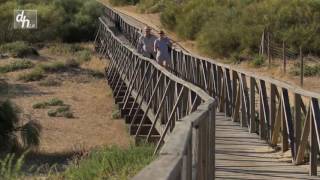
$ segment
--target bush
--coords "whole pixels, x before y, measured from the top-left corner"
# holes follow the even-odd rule
[[[48,107],[49,106],[47,102],[41,102],[33,104],[32,108],[33,106],[33,109],[43,109]]]
[[[109,147],[102,149],[95,150],[90,153],[88,157],[78,160],[74,160],[74,162],[65,172],[61,174],[61,178],[73,180],[98,179],[129,179],[137,173],[155,159],[153,155],[154,147],[149,145],[144,145],[140,146],[131,146],[128,148],[122,148],[115,146]]]
[[[320,20],[319,11],[320,5],[320,1],[308,0],[303,1],[299,0],[267,1],[268,0],[256,1],[251,0],[239,1],[182,0],[176,1],[163,0],[164,4],[161,14],[161,21],[164,26],[171,30],[175,30],[179,36],[190,39],[195,39],[201,50],[209,55],[222,56],[229,56],[236,51],[238,53],[247,48],[254,52],[258,52],[262,33],[266,29],[270,30],[273,34],[273,41],[280,43],[285,40],[288,46],[288,48],[298,50],[300,45],[304,45],[306,51],[319,55],[320,53],[320,37],[317,32],[319,31],[317,25]],[[150,2],[150,6],[155,3]],[[146,3],[142,0],[141,3]]]
[[[53,110],[49,110],[48,112],[48,116],[53,117],[59,117],[74,118],[74,116],[72,112],[71,111],[70,106],[66,105],[65,105],[61,107],[56,108],[58,109]]]
[[[48,105],[51,106],[60,106],[64,105],[64,102],[61,100],[57,98],[52,98],[52,99],[48,101]]]
[[[88,50],[82,50],[78,52],[77,51],[77,56],[80,62],[86,62],[91,60],[91,52]]]
[[[30,120],[28,122],[21,125],[21,120],[18,115],[19,111],[10,101],[0,102],[0,150],[7,150],[12,151],[20,145],[18,139],[21,139],[24,147],[28,148],[32,147],[36,147],[39,145],[40,141],[41,126],[36,121]]]
[[[163,1],[155,0],[140,0],[138,4],[138,8],[140,12],[145,13],[155,13],[159,12],[163,9],[164,5],[163,6]]]
[[[31,72],[25,73],[21,75],[20,75],[18,79],[21,80],[25,81],[26,82],[32,81],[36,81],[40,80],[45,77],[44,74],[45,73],[43,69],[41,67],[38,67],[34,68]]]
[[[37,51],[26,43],[27,42],[19,41],[15,41],[17,42],[8,43],[0,46],[0,52],[7,53],[8,53],[12,56],[16,57],[20,57],[20,58],[32,55],[39,55]]]
[[[252,61],[251,64],[255,67],[260,67],[264,64],[265,60],[266,59],[262,56],[257,55]]]
[[[38,67],[42,69],[46,72],[59,72],[64,71],[66,70],[66,66],[65,63],[59,61],[55,62],[46,64],[42,64]]]
[[[2,179],[6,180],[6,179],[10,180],[21,179],[23,178],[22,171],[22,167],[24,163],[24,155],[23,155],[18,158],[13,154],[9,154],[4,157],[4,158],[0,160],[0,179]]]
[[[96,0],[52,0],[42,1],[38,0],[26,1],[16,1],[2,0],[0,8],[0,43],[11,42],[21,40],[33,43],[36,42],[46,42],[50,41],[61,40],[64,42],[73,42],[88,41],[93,39],[95,31],[98,27],[98,17],[103,14],[103,8]],[[21,9],[37,9],[38,13],[38,28],[36,32],[27,30],[21,31],[16,30],[14,31],[7,27],[12,27],[12,10],[18,7]]]
[[[305,64],[304,67],[304,76],[308,77],[313,76],[320,76],[320,64],[316,64],[312,65]],[[302,74],[301,73],[300,63],[295,63],[293,67],[291,69],[290,73],[297,76]]]
[[[33,104],[32,108],[33,107],[35,109],[43,109],[48,107],[49,106],[63,106],[64,104],[65,103],[61,100],[57,98],[53,98],[51,99],[47,102],[41,102]]]
[[[178,22],[177,21],[177,14],[179,14],[181,8],[180,8],[174,4],[176,3],[170,1],[166,1],[166,6],[162,12],[160,16],[160,20],[164,27],[170,29],[168,30],[173,30],[175,29]]]
[[[20,70],[31,68],[35,65],[30,61],[24,60],[18,60],[16,61],[15,61],[7,65],[3,66],[0,67],[0,73],[4,73],[11,72],[15,71]]]

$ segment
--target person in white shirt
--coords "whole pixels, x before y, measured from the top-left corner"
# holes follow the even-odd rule
[[[153,59],[155,59],[154,44],[154,43],[157,38],[156,36],[151,33],[151,28],[147,26],[144,29],[144,34],[139,38],[138,45],[138,53],[140,53],[144,56]]]

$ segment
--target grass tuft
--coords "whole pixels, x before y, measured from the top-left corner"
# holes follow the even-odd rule
[[[39,55],[37,51],[28,44],[26,42],[20,41],[15,41],[17,42],[13,42],[1,45],[0,48],[0,52],[2,52],[9,53],[11,56],[16,57],[21,57],[19,58],[25,57],[31,55]]]
[[[72,112],[71,111],[70,106],[66,105],[64,106],[56,108],[58,109],[53,110],[49,110],[48,112],[48,116],[53,117],[59,117],[74,118],[74,116]]]
[[[64,106],[64,102],[61,100],[57,98],[53,98],[51,99],[47,102],[43,101],[45,102],[41,102],[33,104],[33,109],[44,109],[50,106]]]
[[[53,86],[60,86],[61,84],[61,82],[53,78],[48,78],[44,80],[43,80],[38,83],[40,86],[48,86],[46,87]]]
[[[154,160],[153,153],[154,147],[150,145],[143,145],[139,146],[131,146],[128,148],[122,148],[115,146],[109,147],[102,149],[92,151],[85,159],[75,160],[73,164],[60,176],[65,179],[76,180],[81,179],[85,180],[86,179],[128,179],[132,177],[151,162]]]
[[[252,60],[251,64],[255,67],[261,67],[265,62],[265,60],[263,56],[260,56],[258,55]]]
[[[20,70],[31,68],[35,65],[30,61],[26,60],[17,60],[7,65],[3,66],[0,67],[0,73],[6,73],[15,71]]]
[[[43,69],[41,67],[37,67],[35,68],[30,72],[26,73],[25,73],[21,75],[20,75],[18,79],[21,80],[26,81],[24,82],[36,81],[40,80],[45,77],[44,73],[45,73]]]

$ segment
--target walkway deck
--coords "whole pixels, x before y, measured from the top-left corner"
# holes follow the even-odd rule
[[[233,122],[223,114],[218,112],[216,122],[216,179],[234,179],[238,180],[243,179],[265,180],[286,179],[290,180],[297,179],[320,179],[320,178],[308,176],[308,170],[306,166],[295,166],[290,163],[282,161],[275,155],[279,154],[274,152],[264,141],[260,140],[258,135],[248,133],[247,129],[240,127],[238,123]]]

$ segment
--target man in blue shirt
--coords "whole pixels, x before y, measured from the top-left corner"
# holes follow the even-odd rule
[[[171,59],[169,51],[169,47],[173,46],[172,45],[172,42],[166,37],[164,31],[161,30],[159,33],[160,37],[154,42],[154,50],[156,53],[156,59],[159,64],[165,67],[170,66],[171,60]]]

